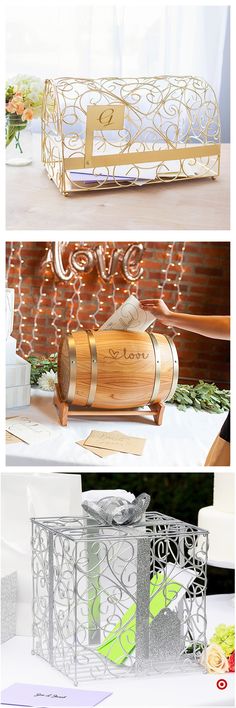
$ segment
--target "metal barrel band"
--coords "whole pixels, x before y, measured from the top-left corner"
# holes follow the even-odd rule
[[[167,398],[165,399],[166,401],[171,400],[175,392],[178,381],[179,367],[177,350],[173,341],[168,335],[165,335],[171,350],[172,356],[172,361],[173,365],[172,372],[172,380],[169,392]]]
[[[91,358],[91,377],[90,386],[87,403],[87,406],[91,406],[94,402],[96,394],[97,386],[97,353],[96,342],[94,334],[91,330],[87,330],[87,333],[90,350]]]
[[[67,401],[68,403],[72,402],[75,397],[76,391],[76,350],[75,341],[71,333],[67,338],[68,347],[69,353],[69,371],[70,377],[69,382],[69,386],[67,394]]]
[[[154,354],[155,367],[154,378],[154,383],[151,397],[149,401],[149,405],[155,402],[157,399],[158,394],[160,386],[160,348],[155,336],[152,332],[148,332],[148,334],[151,340],[153,348]]]

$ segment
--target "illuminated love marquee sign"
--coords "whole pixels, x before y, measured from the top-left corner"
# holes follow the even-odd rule
[[[104,282],[109,282],[113,279],[114,275],[120,271],[122,275],[127,282],[133,282],[138,280],[143,273],[142,261],[144,249],[143,244],[139,243],[130,245],[126,248],[112,248],[107,255],[105,244],[95,246],[91,245],[78,247],[65,258],[65,254],[68,244],[64,242],[53,242],[47,258],[47,263],[51,264],[55,274],[62,281],[68,282],[77,275],[89,273],[96,267],[98,275]]]

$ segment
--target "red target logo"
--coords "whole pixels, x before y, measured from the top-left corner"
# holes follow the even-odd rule
[[[223,690],[227,687],[227,681],[225,679],[221,679],[217,681],[217,685],[216,683],[218,689]]]

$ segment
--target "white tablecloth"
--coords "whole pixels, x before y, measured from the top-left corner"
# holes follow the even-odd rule
[[[106,708],[156,708],[160,706],[206,706],[234,706],[234,673],[227,673],[222,676],[191,672],[186,674],[168,674],[156,677],[116,679],[83,682],[78,686],[85,690],[100,690],[111,691],[112,695],[100,704]],[[31,637],[16,637],[2,645],[2,689],[16,682],[37,683],[62,687],[73,687],[72,683],[60,673],[54,669],[46,662],[38,657],[31,655]],[[210,638],[215,627],[220,623],[232,624],[234,620],[234,606],[232,597],[228,595],[207,596],[208,638]],[[221,691],[216,684],[220,677],[227,680],[227,687]]]
[[[203,411],[197,412],[190,408],[185,412],[179,411],[175,405],[167,404],[164,415],[162,426],[156,426],[151,416],[140,418],[96,418],[96,414],[92,419],[79,417],[70,419],[67,427],[62,427],[59,422],[57,411],[53,403],[53,395],[36,388],[32,390],[31,405],[23,408],[15,408],[7,411],[7,416],[24,415],[51,428],[56,434],[52,441],[42,444],[28,445],[22,442],[7,445],[7,456],[6,465],[11,466],[63,466],[81,467],[81,466],[114,468],[123,466],[127,470],[133,469],[160,470],[164,467],[179,467],[183,468],[203,466],[208,451],[223,423],[227,414],[211,414]],[[142,456],[120,453],[115,453],[108,457],[102,459],[78,445],[74,442],[86,438],[92,429],[111,431],[116,429],[130,435],[146,438],[146,443]]]

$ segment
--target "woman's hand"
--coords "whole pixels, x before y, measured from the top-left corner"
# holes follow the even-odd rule
[[[160,323],[164,324],[169,324],[170,319],[173,313],[169,309],[165,303],[163,299],[147,299],[142,301],[141,299],[140,304],[143,309],[152,313]]]
[[[173,310],[170,310],[162,299],[149,299],[145,300],[141,300],[140,304],[143,309],[152,313],[161,324],[174,327],[215,339],[230,340],[230,316],[224,315],[206,315],[192,315],[187,313],[177,312]]]

